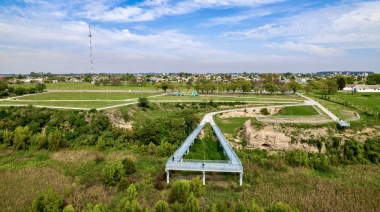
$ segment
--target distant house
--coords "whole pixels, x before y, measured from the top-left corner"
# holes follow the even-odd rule
[[[354,86],[356,85],[354,84],[346,84],[346,86],[342,89],[345,91],[352,91]]]
[[[353,87],[353,91],[356,92],[380,92],[380,85],[356,85]]]

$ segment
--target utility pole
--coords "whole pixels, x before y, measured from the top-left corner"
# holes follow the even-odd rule
[[[92,36],[91,31],[91,27],[89,24],[89,35],[90,49],[90,68],[92,74],[93,71],[93,66],[92,51]]]

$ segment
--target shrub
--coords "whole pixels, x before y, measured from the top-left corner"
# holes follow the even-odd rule
[[[261,114],[264,115],[270,115],[270,113],[267,108],[262,108],[260,111]]]
[[[63,199],[59,194],[55,192],[51,189],[49,189],[44,193],[40,194],[32,203],[32,207],[31,211],[50,211],[54,212],[57,211],[57,212],[61,211],[63,204]]]
[[[199,212],[200,210],[198,199],[197,200],[192,192],[191,192],[188,197],[185,205],[185,211],[190,212]]]
[[[190,186],[188,182],[184,180],[181,180],[174,182],[171,188],[171,190],[169,196],[169,201],[170,203],[174,203],[177,201],[182,204],[185,204],[189,195],[190,191]]]
[[[124,177],[118,182],[117,189],[118,187],[118,191],[123,191],[127,189],[130,185],[131,184],[129,179],[125,177]]]
[[[198,176],[194,178],[190,181],[190,190],[194,195],[195,197],[199,197],[204,194],[205,190],[204,191],[203,183],[199,176]]]
[[[165,187],[163,182],[165,179],[166,174],[164,171],[162,174],[158,175],[155,179],[154,187],[158,190],[163,190]]]
[[[149,106],[149,101],[147,97],[139,97],[138,100],[138,105],[139,107],[148,108]]]
[[[115,186],[120,180],[125,173],[125,171],[121,162],[116,163],[118,164],[109,164],[104,167],[102,171],[102,176],[103,182],[107,185],[111,186]]]
[[[105,156],[101,153],[95,153],[95,159],[94,160],[96,164],[98,164],[104,161],[105,160]]]
[[[161,200],[157,202],[155,206],[155,212],[168,212],[169,210],[169,206],[167,202],[162,200]]]
[[[132,200],[136,199],[137,193],[136,188],[134,184],[131,184],[128,188],[126,192],[127,192],[126,197],[128,201],[132,201]]]
[[[134,173],[136,172],[136,168],[135,164],[133,160],[127,157],[122,161],[122,162],[125,172],[125,174],[129,175]]]
[[[343,145],[344,151],[344,155],[347,161],[351,163],[365,163],[364,153],[364,149],[362,144],[355,140],[349,141],[351,140],[346,140],[344,146]]]
[[[308,157],[307,153],[301,150],[293,150],[295,151],[291,151],[287,152],[285,158],[287,162],[289,165],[294,167],[301,166],[308,166]]]
[[[264,212],[264,209],[259,206],[254,199],[250,202],[250,203],[248,207],[248,211],[251,212]]]
[[[366,140],[364,144],[364,149],[366,158],[373,163],[378,164],[380,161],[380,142],[378,139],[376,139],[371,140]]]
[[[285,203],[279,202],[275,204],[272,204],[268,207],[266,211],[269,212],[289,212],[298,211],[293,209],[291,209],[293,208],[289,205]]]
[[[71,205],[67,205],[63,210],[62,212],[75,212],[75,210],[73,206]]]

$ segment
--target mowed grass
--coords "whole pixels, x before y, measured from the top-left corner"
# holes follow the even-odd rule
[[[360,119],[352,121],[350,121],[350,128],[357,129],[362,129],[367,127],[380,126],[380,116],[374,110],[376,108],[379,106],[378,99],[376,98],[380,97],[380,94],[376,94],[366,97],[367,99],[366,101],[360,100],[365,94],[358,93],[350,97],[355,100],[356,104],[354,106],[341,104],[342,103],[331,102],[334,101],[335,95],[331,95],[327,96],[333,101],[323,100],[325,99],[316,98],[316,96],[310,96],[317,101],[333,113],[339,118],[344,120],[356,117],[356,113],[360,114]],[[372,114],[374,115],[369,115],[363,112],[366,110],[360,110],[366,106],[373,109]],[[336,96],[339,98],[344,97],[345,94],[340,93]],[[349,94],[347,94],[347,98]],[[370,100],[370,98],[374,98]]]
[[[305,100],[297,95],[266,95],[244,94],[221,94],[217,95],[199,94],[201,95],[197,97],[193,96],[175,96],[165,95],[153,97],[150,98],[153,100],[164,100],[193,101],[239,101],[244,102],[242,101],[252,102],[250,101],[256,102],[254,101],[261,102],[299,102]]]
[[[16,97],[13,99],[22,100],[57,100],[61,101],[68,100],[127,100],[132,99],[137,100],[137,98],[142,97],[152,96],[152,94],[143,93],[123,92],[109,92],[103,91],[105,92],[48,92],[36,94],[27,95],[25,96]]]
[[[251,118],[245,117],[226,118],[221,119],[216,116],[214,118],[218,126],[223,133],[225,135],[236,136],[237,131],[238,131],[242,128],[244,123]]]
[[[0,105],[15,106],[26,106],[31,105],[43,107],[45,106],[48,107],[57,107],[78,108],[88,109],[95,108],[100,108],[112,106],[121,105],[131,103],[136,101],[114,101],[110,100],[96,101],[85,101],[87,100],[80,101],[82,100],[74,101],[34,101],[30,100],[32,101],[0,101]]]
[[[319,114],[314,107],[310,106],[292,106],[290,107],[285,107],[279,110],[279,112],[273,116],[312,116],[319,115]]]
[[[122,85],[116,86],[105,86],[101,85],[97,86],[97,85],[85,82],[61,82],[57,83],[46,83],[46,89],[49,90],[126,90],[124,91],[133,90],[142,90],[146,91],[150,90],[154,91],[155,89],[153,85],[148,83],[146,86],[131,85],[124,83]],[[35,87],[35,84],[18,84],[14,85],[9,86],[29,88],[34,87]]]
[[[362,110],[363,111],[376,112],[374,113],[379,112],[380,114],[380,93],[358,93],[354,94],[343,92],[339,92],[333,95],[328,96],[334,100],[332,101],[336,101],[344,103],[346,100],[347,104],[352,105],[358,109]]]

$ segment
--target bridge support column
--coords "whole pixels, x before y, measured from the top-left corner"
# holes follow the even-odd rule
[[[203,171],[203,185],[205,185],[205,171]]]
[[[167,182],[169,185],[169,170],[167,170],[166,173]]]
[[[241,172],[240,175],[239,185],[242,186],[243,174],[243,172]]]

